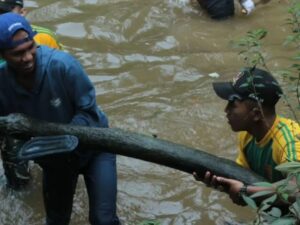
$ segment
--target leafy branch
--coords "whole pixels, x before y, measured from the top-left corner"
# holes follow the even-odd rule
[[[290,27],[291,34],[286,37],[286,39],[283,44],[286,46],[288,45],[293,46],[295,47],[297,52],[295,56],[290,59],[293,61],[292,65],[288,68],[282,71],[282,75],[290,80],[292,84],[290,88],[291,92],[296,92],[297,99],[298,103],[298,108],[300,108],[300,54],[299,52],[300,48],[300,2],[297,1],[299,0],[291,0],[289,10],[288,8],[289,17],[287,20],[286,25]]]
[[[300,178],[300,162],[287,162],[276,167],[276,169],[288,175],[285,179],[274,184],[268,183],[266,182],[254,184],[254,185],[268,188],[276,186],[276,189],[265,191],[258,192],[250,196],[243,196],[244,201],[252,208],[256,210],[257,214],[257,218],[251,225],[265,225],[269,224],[276,225],[291,225],[300,224],[300,200],[299,196]],[[288,213],[283,213],[281,208],[275,205],[279,202],[285,203],[286,205],[290,205],[288,209]],[[265,197],[265,199],[261,202],[259,206],[255,203],[254,198]]]
[[[267,34],[267,30],[263,29],[256,29],[258,30],[248,31],[245,37],[243,37],[239,40],[232,42],[231,43],[234,48],[238,48],[242,50],[238,53],[243,59],[248,67],[254,67],[258,65],[260,65],[268,70],[266,65],[265,58],[263,55],[262,46],[262,39],[264,39],[265,38]]]

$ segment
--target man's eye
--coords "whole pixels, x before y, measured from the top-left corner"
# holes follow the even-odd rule
[[[22,53],[18,52],[11,54],[15,57],[19,57],[23,54]]]
[[[29,46],[29,50],[32,50],[35,46],[35,44],[33,43]]]

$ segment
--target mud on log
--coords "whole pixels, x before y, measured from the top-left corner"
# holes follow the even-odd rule
[[[186,146],[174,143],[149,136],[139,134],[115,128],[97,128],[87,127],[45,122],[28,117],[21,114],[11,114],[4,117],[0,117],[0,133],[3,135],[11,135],[20,138],[26,138],[36,136],[44,136],[70,134],[78,137],[80,145],[99,151],[105,150],[106,151],[155,163],[183,171],[189,173],[196,171],[202,178],[207,170],[217,175],[226,177],[236,179],[248,184],[266,180],[252,172],[237,165],[233,161],[213,155],[201,150],[190,148]]]

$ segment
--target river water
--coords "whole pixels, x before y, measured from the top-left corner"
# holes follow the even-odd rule
[[[95,84],[98,103],[108,115],[112,126],[148,135],[156,135],[160,138],[210,152],[233,160],[236,155],[236,136],[227,124],[223,110],[226,103],[216,97],[211,86],[212,81],[231,79],[244,63],[238,56],[238,50],[231,47],[229,42],[245,35],[248,30],[259,28],[267,28],[269,32],[264,45],[268,66],[274,72],[290,63],[288,60],[294,48],[281,46],[289,31],[285,24],[287,16],[287,1],[274,0],[266,5],[260,5],[251,16],[242,15],[237,8],[235,18],[224,21],[212,21],[195,2],[172,0],[71,0],[57,1],[51,0],[25,1],[30,13],[28,17],[32,23],[50,28],[56,32],[65,49],[79,59]],[[242,223],[251,221],[256,214],[249,208],[235,206],[226,195],[208,188],[200,182],[196,182],[190,174],[143,161],[118,155],[118,214],[124,225],[137,225],[145,220],[157,220],[163,225],[214,225]],[[41,194],[41,170],[32,164],[33,183],[27,190],[20,193],[12,193],[5,188],[3,172],[1,167],[0,194],[0,225],[38,225],[44,223],[44,212]],[[88,209],[87,196],[82,178],[80,178],[75,198],[71,225],[88,225]],[[280,113],[289,114],[289,110],[282,102],[279,106]],[[289,88],[285,80],[278,77],[283,86]]]

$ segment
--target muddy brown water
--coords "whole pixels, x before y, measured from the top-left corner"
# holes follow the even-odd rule
[[[289,31],[284,24],[287,17],[287,6],[285,1],[274,0],[269,4],[261,6],[250,16],[241,15],[238,10],[235,18],[220,22],[212,21],[197,4],[185,1],[171,0],[72,0],[56,1],[52,0],[34,1],[25,1],[29,12],[28,18],[35,24],[50,28],[56,32],[65,49],[79,59],[95,84],[98,102],[109,117],[111,126],[149,135],[155,134],[160,138],[183,144],[231,159],[235,158],[237,149],[235,135],[227,124],[223,111],[225,102],[217,98],[210,86],[213,81],[231,79],[235,72],[243,65],[243,61],[237,56],[238,50],[231,48],[228,42],[244,35],[248,30],[266,27],[269,31],[264,47],[269,68],[275,71],[290,64],[289,60],[294,48],[281,46]],[[211,225],[251,221],[256,214],[249,208],[235,206],[226,195],[208,188],[200,182],[196,182],[191,175],[158,165],[118,155],[118,214],[124,225],[136,225],[145,220],[155,219],[163,225],[185,225],[196,224]],[[32,164],[33,183],[26,191],[19,193],[12,193],[6,190],[2,167],[0,185],[0,224],[37,225],[44,223],[44,213],[41,195],[41,170]],[[75,197],[71,225],[88,225],[88,209],[87,196],[82,177],[80,180]],[[281,102],[279,109],[281,113],[290,115],[288,108]],[[284,87],[288,88],[288,83],[282,78],[278,77]]]

